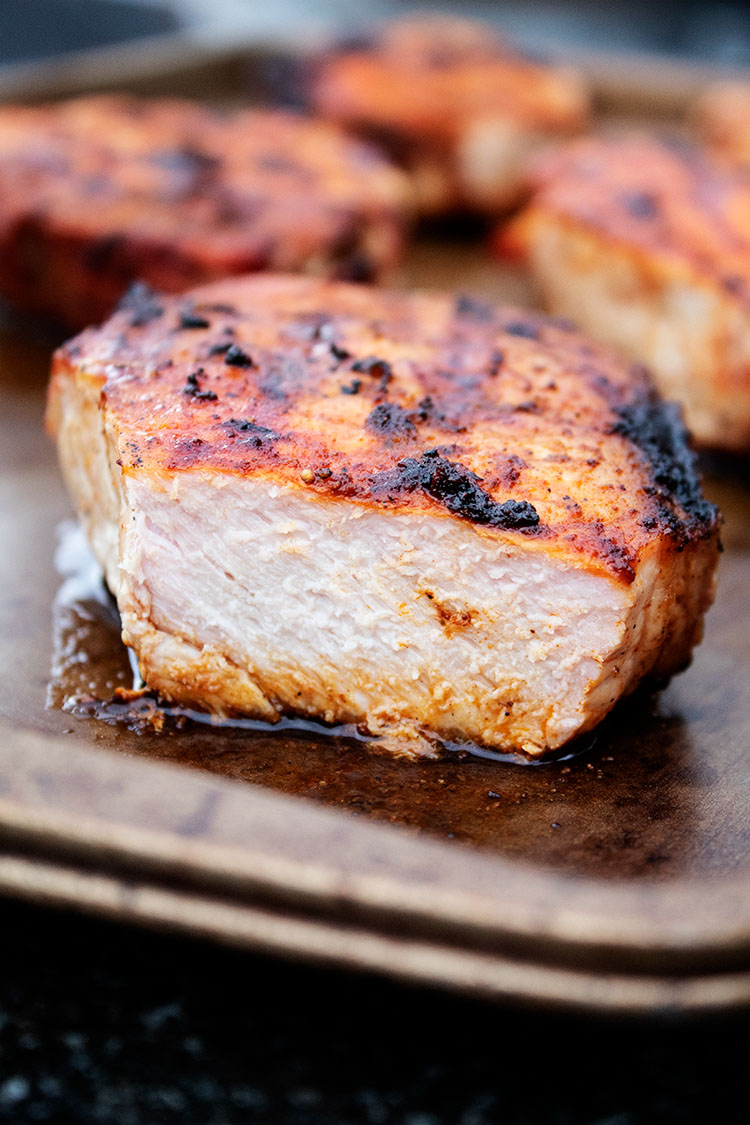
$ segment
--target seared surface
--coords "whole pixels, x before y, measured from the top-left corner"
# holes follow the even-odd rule
[[[313,62],[306,93],[312,107],[323,115],[365,131],[383,141],[412,173],[421,208],[427,213],[464,207],[489,212],[511,205],[522,195],[528,157],[541,143],[581,130],[589,113],[588,97],[580,77],[571,70],[530,61],[488,25],[438,16],[411,16],[384,26],[355,41],[336,46]]]
[[[373,279],[393,267],[399,258],[404,224],[410,206],[407,180],[369,145],[345,136],[335,126],[279,111],[222,112],[186,101],[111,96],[86,98],[40,107],[0,108],[0,295],[20,309],[49,316],[77,329],[106,316],[132,280],[139,278],[172,293],[218,277],[267,268],[326,274],[358,280]]]
[[[549,156],[538,170],[538,190],[526,213],[498,237],[501,248],[520,249],[528,257],[550,311],[572,317],[583,328],[650,366],[664,395],[682,400],[689,426],[704,445],[750,450],[750,179],[718,165],[685,142],[632,136],[618,139],[592,138],[577,141]]]
[[[405,295],[283,277],[235,279],[176,301],[135,290],[105,327],[87,331],[57,353],[56,377],[77,371],[102,384],[107,409],[118,417],[124,473],[207,469],[240,475],[258,474],[297,485],[323,497],[341,498],[390,510],[451,513],[478,524],[523,536],[531,549],[554,550],[630,581],[640,551],[658,535],[667,535],[677,548],[713,532],[713,509],[704,502],[674,414],[659,402],[645,373],[615,360],[609,352],[571,329],[532,312],[498,308],[468,296]]]
[[[716,82],[707,88],[694,107],[693,114],[701,136],[715,155],[733,165],[750,170],[750,81],[737,81]]]
[[[124,636],[137,652],[145,680],[170,698],[272,718],[289,709],[400,736],[410,751],[424,732],[538,754],[589,728],[647,674],[665,677],[686,663],[710,597],[717,554],[717,512],[703,499],[679,422],[659,401],[645,375],[561,324],[464,296],[406,295],[300,278],[258,276],[218,283],[183,298],[165,299],[137,290],[105,327],[84,332],[56,356],[49,411],[69,486],[122,612]]]

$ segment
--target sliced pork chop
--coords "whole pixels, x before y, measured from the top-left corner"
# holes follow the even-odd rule
[[[544,64],[524,56],[488,25],[459,19],[425,15],[408,17],[386,24],[360,40],[334,47],[311,62],[304,95],[315,112],[380,139],[411,173],[421,210],[426,214],[462,209],[493,213],[515,204],[524,194],[528,157],[541,146],[580,131],[589,117],[589,97],[581,77],[570,68]]]
[[[268,268],[364,280],[379,279],[399,262],[412,193],[406,177],[372,146],[348,136],[332,124],[278,111],[258,110],[224,112],[184,100],[100,96],[36,107],[0,107],[0,295],[20,310],[51,317],[76,329],[108,315],[129,284],[138,277],[163,290],[178,292],[214,278]]]
[[[522,249],[550,311],[573,318],[580,327],[649,366],[664,396],[682,401],[689,429],[702,446],[750,452],[750,178],[723,168],[687,144],[637,136],[613,139],[591,138],[574,142],[548,158],[539,170],[539,188],[526,212],[498,237],[500,248]]]
[[[592,727],[647,675],[662,680],[687,664],[712,595],[717,551],[717,513],[703,498],[678,416],[661,403],[647,377],[564,325],[467,297],[398,293],[302,278],[260,275],[207,286],[180,300],[135,291],[105,326],[82,333],[55,356],[48,411],[68,487],[121,611],[124,641],[134,648],[145,682],[166,697],[220,714],[243,713],[274,721],[283,712],[361,724],[405,752],[425,751],[431,736],[540,755]]]

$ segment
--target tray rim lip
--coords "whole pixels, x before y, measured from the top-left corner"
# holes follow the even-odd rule
[[[315,904],[327,900],[337,911],[380,911],[401,923],[407,921],[486,944],[525,941],[545,957],[576,956],[602,962],[652,962],[719,967],[733,961],[750,966],[750,882],[745,874],[685,879],[669,883],[639,881],[617,882],[577,876],[431,837],[421,837],[402,826],[355,819],[345,811],[165,761],[123,756],[73,737],[44,734],[4,719],[0,719],[0,778],[5,775],[5,794],[0,799],[0,838],[25,847],[32,842],[44,852],[82,854],[108,849],[112,863],[168,871],[175,865],[199,882],[250,894],[261,891],[279,898]],[[159,777],[190,805],[215,798],[251,825],[248,835],[230,841],[187,835],[169,824],[144,826],[108,818],[107,805],[113,788],[128,798],[128,787],[140,790]],[[365,849],[355,865],[315,855],[315,861],[294,854],[294,836],[288,834],[289,855],[270,854],[267,822],[252,834],[254,825],[292,807],[303,826],[302,839],[327,846]],[[49,779],[71,773],[83,770],[99,789],[86,817],[65,801]],[[21,793],[8,797],[8,767],[18,755],[31,766],[20,777]],[[51,754],[58,757],[46,779],[35,788],[36,754],[49,769]],[[443,860],[443,880],[426,879],[423,872]],[[487,881],[478,893],[471,878]]]
[[[738,909],[734,922],[724,926],[724,954],[740,955],[750,967],[750,887],[746,878],[703,876],[692,880],[681,879],[678,888],[661,883],[599,881],[589,876],[577,876],[472,848],[464,847],[465,854],[472,858],[481,857],[481,864],[491,863],[503,875],[531,873],[536,883],[544,887],[569,887],[576,884],[599,896],[607,886],[631,910],[631,892],[636,886],[651,899],[651,909],[663,909],[665,899],[683,898],[682,908],[690,913],[690,892],[708,893],[703,905],[713,906],[727,896],[733,898]],[[178,771],[192,783],[208,792],[229,787],[237,800],[240,793],[249,798],[249,807],[257,804],[257,795],[288,805],[291,799],[297,808],[302,806],[322,822],[332,818],[342,825],[347,822],[356,836],[361,826],[368,832],[382,833],[384,839],[394,836],[408,842],[409,830],[399,826],[357,821],[344,812],[287,795],[272,793],[246,783],[203,773],[170,763],[145,759],[127,759],[110,750],[102,750],[86,743],[63,736],[45,735],[33,728],[0,717],[0,762],[7,747],[9,736],[16,735],[23,741],[26,736],[44,739],[66,754],[76,741],[77,750],[87,756],[92,764],[104,762],[103,768],[115,779],[123,773],[116,763],[136,762],[139,774],[156,770]],[[266,49],[278,47],[278,43],[251,41],[228,44],[202,43],[190,34],[169,34],[153,38],[157,57],[162,47],[161,66],[143,72],[153,78],[163,77],[167,83],[173,70],[185,64],[202,66],[247,58],[258,58]],[[683,74],[688,84],[704,81],[708,78],[732,77],[735,72],[707,65],[669,61]],[[112,63],[113,54],[126,55],[132,49],[129,44],[85,53],[88,60],[97,63]],[[716,933],[709,927],[705,934],[693,943],[693,952],[716,954]],[[453,851],[461,848],[432,837],[411,842],[433,849],[436,856],[446,849]],[[16,825],[0,812],[0,836],[10,839],[15,838]],[[683,945],[670,941],[668,932],[661,951],[667,956],[685,949]],[[4,82],[6,68],[0,68],[0,101],[7,99]],[[606,65],[606,53],[586,52],[588,58]],[[43,819],[37,837],[42,840],[46,831],[49,840],[50,822]],[[564,51],[564,57],[581,62],[576,51]],[[626,64],[643,56],[617,55]],[[637,942],[629,948],[636,953],[649,947]],[[16,808],[30,812],[33,807],[20,802]],[[193,53],[186,61],[184,53],[186,43]],[[646,56],[646,66],[655,62],[654,56]],[[590,948],[602,950],[601,944],[589,944]],[[143,49],[145,40],[138,40],[137,49]],[[14,92],[10,96],[24,96]],[[153,68],[153,57],[148,64]]]
[[[0,852],[0,891],[50,906],[71,907],[115,921],[172,929],[220,943],[349,970],[389,975],[407,983],[448,988],[491,1001],[622,1016],[701,1014],[741,1010],[750,1006],[750,971],[737,971],[689,977],[619,975],[519,961],[502,956],[493,958],[472,950],[448,947],[404,935],[392,936],[356,928],[342,931],[324,920],[273,912],[253,902],[241,906],[148,883],[125,882],[109,871],[79,871],[54,862],[30,863],[26,857]]]

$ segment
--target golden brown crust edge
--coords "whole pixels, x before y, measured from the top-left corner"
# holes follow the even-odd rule
[[[537,314],[496,307],[475,297],[393,293],[311,279],[259,276],[218,283],[181,298],[165,298],[137,289],[104,327],[87,331],[61,349],[54,359],[49,419],[54,430],[56,386],[77,377],[96,383],[117,428],[124,473],[202,471],[257,476],[297,485],[316,495],[396,511],[422,511],[470,521],[481,534],[543,550],[629,584],[641,557],[657,548],[668,557],[703,541],[717,546],[719,520],[715,509],[705,500],[677,410],[661,403],[646,375],[564,325]]]

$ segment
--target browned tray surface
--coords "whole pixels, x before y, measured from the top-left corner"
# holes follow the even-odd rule
[[[129,671],[110,612],[97,603],[51,614],[60,579],[53,564],[57,524],[69,514],[51,446],[40,427],[49,347],[7,330],[0,346],[0,888],[160,924],[179,925],[227,940],[472,989],[493,996],[633,1010],[732,1006],[750,1002],[750,473],[746,464],[715,465],[706,486],[727,517],[719,593],[693,666],[659,696],[636,696],[620,706],[580,758],[529,768],[473,759],[410,763],[389,759],[355,742],[299,732],[267,733],[168,723],[165,731],[140,733],[46,707],[53,639],[80,654],[51,692],[128,682]],[[468,288],[514,301],[526,296],[522,279],[499,271],[476,241],[421,241],[410,259],[402,283]]]

